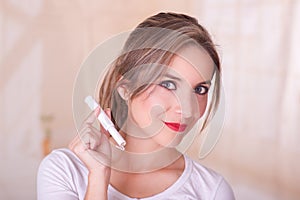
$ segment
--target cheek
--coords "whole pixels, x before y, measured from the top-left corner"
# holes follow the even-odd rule
[[[133,122],[140,127],[143,128],[147,127],[151,122],[150,114],[150,110],[148,110],[149,105],[148,105],[149,103],[145,101],[142,101],[140,97],[133,99],[128,109],[128,117],[130,117]]]
[[[205,112],[207,106],[208,96],[207,94],[203,96],[198,96],[197,98],[198,102],[199,118],[201,118]]]
[[[143,128],[150,126],[153,122],[154,120],[158,119],[162,119],[167,108],[167,104],[166,103],[170,97],[170,96],[159,87],[157,87],[152,90],[148,90],[144,92],[144,93],[133,99],[130,105],[129,110],[129,115],[133,120],[138,125]]]

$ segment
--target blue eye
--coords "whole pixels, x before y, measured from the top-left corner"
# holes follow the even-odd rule
[[[200,95],[204,95],[208,93],[209,88],[206,86],[200,85],[195,88],[195,93],[199,94]]]
[[[169,90],[175,90],[176,88],[176,84],[172,81],[162,81],[159,85]]]

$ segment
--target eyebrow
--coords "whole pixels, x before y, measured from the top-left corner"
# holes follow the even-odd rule
[[[165,78],[166,77],[174,80],[181,81],[183,80],[178,77],[171,74],[165,74]],[[211,80],[206,80],[208,81],[199,82],[201,83],[196,84],[196,87],[200,85],[207,84],[207,85],[211,85]]]
[[[170,78],[178,81],[182,81],[183,80],[178,77],[170,74],[165,74],[164,76],[168,78]]]
[[[201,85],[205,84],[210,86],[211,84],[211,80],[206,80],[208,81],[204,81],[197,84],[196,87],[200,86]]]

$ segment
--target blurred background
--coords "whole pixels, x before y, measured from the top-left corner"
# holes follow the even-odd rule
[[[136,25],[147,17],[162,11],[168,11],[185,13],[195,17],[209,30],[218,46],[218,50],[221,56],[223,69],[223,82],[226,98],[226,107],[225,120],[221,138],[212,153],[200,162],[224,175],[233,188],[237,199],[246,200],[293,200],[300,199],[300,149],[299,145],[300,111],[300,63],[298,59],[300,39],[300,1],[296,0],[159,0],[146,1],[130,0],[94,0],[90,1],[78,0],[47,1],[39,0],[19,1],[15,0],[0,0],[0,174],[0,199],[36,199],[36,173],[40,162],[47,153],[53,149],[66,146],[76,133],[72,115],[72,96],[73,84],[82,62],[97,45],[116,34],[133,29]],[[190,153],[197,158],[197,152]]]

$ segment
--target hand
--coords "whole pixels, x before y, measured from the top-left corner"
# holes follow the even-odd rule
[[[81,161],[85,164],[88,169],[90,173],[99,174],[100,173],[110,174],[111,150],[110,143],[108,139],[109,133],[107,132],[101,127],[101,131],[98,130],[92,125],[97,118],[100,113],[100,107],[99,107],[90,114],[84,122],[81,129],[78,134],[71,142],[68,147],[81,159]],[[108,116],[110,116],[109,112],[107,110]]]

